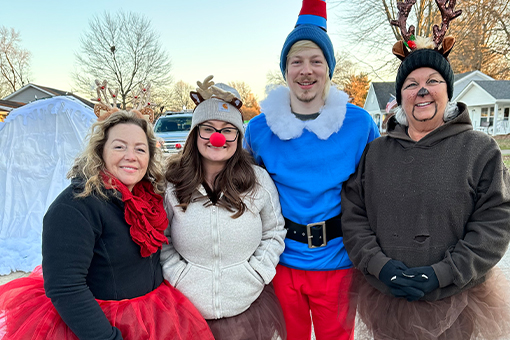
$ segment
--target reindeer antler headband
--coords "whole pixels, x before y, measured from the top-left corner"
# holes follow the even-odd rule
[[[119,110],[116,105],[118,90],[116,88],[115,92],[108,88],[107,82],[105,79],[102,83],[97,79],[95,80],[97,97],[96,100],[99,102],[94,105],[94,112],[98,118],[98,120],[103,120],[113,113]],[[112,103],[110,103],[110,97],[111,95]]]
[[[98,103],[94,104],[94,112],[100,121],[104,120],[112,114],[118,111],[117,102],[118,88],[113,91],[109,88],[106,79],[101,82],[95,79],[97,98]],[[140,116],[138,117],[146,119],[150,122],[153,122],[154,118],[154,111],[150,108],[151,104],[149,100],[150,96],[150,83],[146,87],[140,86],[140,90],[132,99],[133,107],[132,111],[136,112]],[[111,96],[111,102],[109,101]]]
[[[454,37],[444,37],[448,28],[450,21],[462,14],[461,10],[454,11],[456,0],[435,0],[440,10],[442,17],[442,24],[440,29],[436,24],[433,28],[434,35],[433,39],[423,37],[415,36],[415,27],[411,26],[407,29],[406,22],[412,7],[417,0],[399,0],[397,4],[399,12],[398,20],[391,20],[391,24],[399,27],[404,41],[399,41],[393,45],[393,54],[403,61],[398,70],[395,82],[396,95],[397,103],[401,106],[402,96],[401,90],[404,82],[410,73],[419,68],[431,68],[439,72],[446,82],[448,98],[451,100],[453,96],[454,73],[447,58],[455,43]]]
[[[239,110],[242,106],[242,102],[234,93],[226,91],[216,86],[214,82],[212,81],[213,75],[207,76],[203,82],[197,81],[198,88],[194,91],[190,92],[190,95],[192,99],[197,106],[206,100],[213,98],[217,98],[222,100],[234,106]]]
[[[217,84],[216,87],[212,80],[213,76],[209,75],[203,82],[197,81],[198,88],[194,91],[190,92],[190,96],[197,106],[193,113],[191,130],[199,124],[209,120],[221,120],[232,124],[239,130],[241,134],[244,134],[244,129],[242,115],[240,111],[242,104],[241,100],[237,97],[236,90],[224,84]]]
[[[393,54],[402,60],[408,56],[413,50],[426,48],[438,50],[446,59],[455,43],[455,38],[450,36],[445,37],[446,31],[448,30],[450,22],[462,14],[462,10],[454,10],[456,4],[456,0],[435,0],[442,17],[441,28],[437,25],[433,25],[433,38],[428,38],[415,36],[415,28],[412,24],[408,30],[406,22],[412,7],[416,2],[416,0],[398,0],[397,7],[399,12],[397,20],[390,20],[391,25],[399,27],[403,41],[398,41],[393,47]]]
[[[150,83],[145,86],[140,84],[138,93],[133,96],[132,100],[133,108],[132,110],[140,114],[144,118],[153,123],[154,117],[154,110],[151,108],[152,104],[150,101],[150,93],[151,85]]]

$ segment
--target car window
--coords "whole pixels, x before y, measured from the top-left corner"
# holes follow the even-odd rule
[[[161,117],[157,122],[154,128],[155,133],[162,132],[187,131],[189,131],[191,126],[191,122],[192,118],[190,117]]]

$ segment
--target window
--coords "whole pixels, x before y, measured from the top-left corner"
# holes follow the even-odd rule
[[[191,124],[191,117],[163,117],[158,120],[156,125],[154,129],[156,133],[157,132],[163,132],[184,131],[189,131]]]
[[[489,122],[489,126],[493,126],[494,120],[494,107],[491,107],[490,110],[490,115],[489,112],[489,108],[487,107],[483,107],[481,110],[481,117],[480,121],[481,125],[485,125]],[[486,124],[481,124],[484,123]]]

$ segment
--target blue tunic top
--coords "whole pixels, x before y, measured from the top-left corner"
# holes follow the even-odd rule
[[[263,106],[264,112],[250,121],[245,134],[245,145],[255,158],[258,164],[265,166],[278,188],[283,216],[297,223],[306,224],[324,221],[340,214],[341,210],[340,194],[342,185],[355,170],[366,145],[380,135],[378,129],[369,114],[364,110],[347,102],[346,96],[338,96],[343,93],[332,87],[326,104],[313,126],[303,123],[293,116],[288,105],[288,112],[277,112],[272,104],[280,96],[286,94],[280,90],[273,96],[269,95]],[[309,270],[330,270],[351,268],[352,264],[348,257],[341,238],[332,239],[325,247],[309,249],[307,244],[289,239],[285,239],[286,247],[280,258],[280,264],[296,269]],[[289,136],[287,131],[292,130],[300,123],[302,127],[297,136]],[[274,121],[270,115],[282,115]],[[289,119],[283,123],[281,117]],[[331,119],[337,122],[331,125]],[[282,106],[277,106],[280,111]]]

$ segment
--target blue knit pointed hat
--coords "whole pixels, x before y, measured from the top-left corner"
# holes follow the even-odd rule
[[[326,4],[325,0],[303,0],[302,8],[299,15],[295,28],[287,37],[282,49],[280,60],[280,68],[284,78],[286,78],[287,55],[292,46],[298,41],[303,40],[309,40],[317,44],[322,51],[329,67],[329,77],[332,78],[336,63],[333,47],[332,43],[327,33],[327,19]]]

